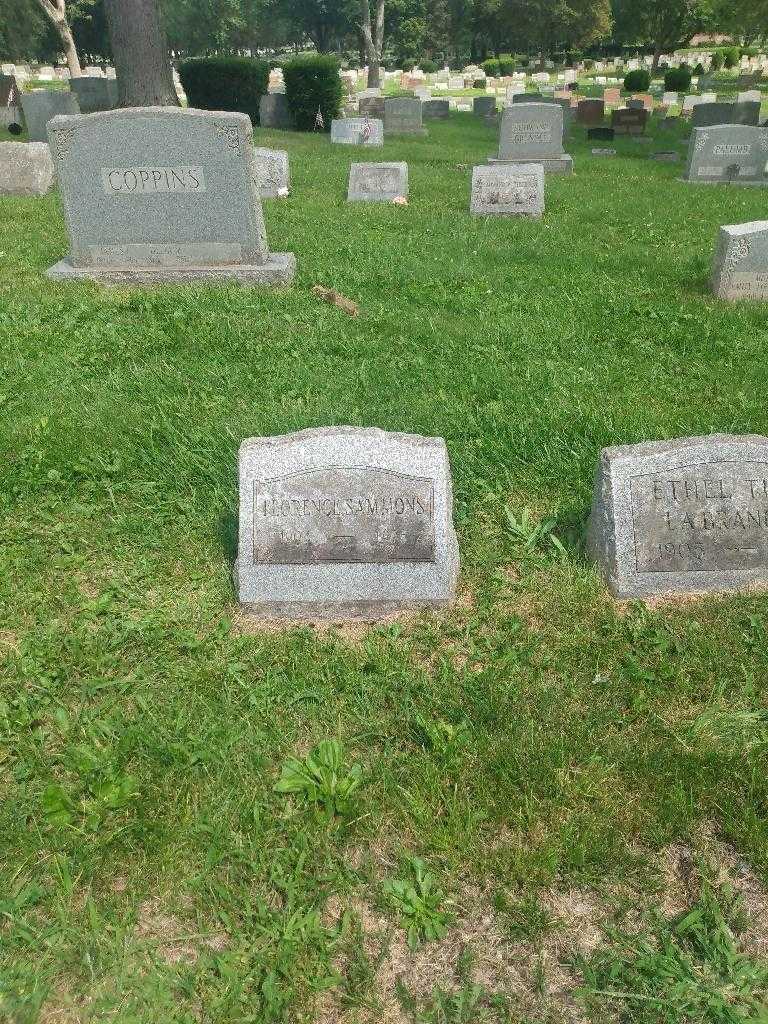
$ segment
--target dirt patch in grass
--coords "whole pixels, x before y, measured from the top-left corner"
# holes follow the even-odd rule
[[[195,964],[203,947],[211,951],[220,951],[226,947],[228,938],[222,933],[212,932],[198,933],[193,924],[164,909],[159,900],[148,900],[140,905],[134,932],[134,938],[149,951],[169,965],[180,964]]]

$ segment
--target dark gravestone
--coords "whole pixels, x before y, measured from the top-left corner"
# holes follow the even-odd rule
[[[693,128],[729,124],[733,122],[735,104],[724,102],[697,103],[692,109],[691,124]]]
[[[546,98],[538,93],[518,93],[513,98],[513,103],[521,103],[546,102]]]
[[[359,112],[360,116],[366,116],[378,119],[383,119],[384,115],[384,98],[377,96],[366,96],[359,99]]]
[[[259,106],[259,118],[261,127],[283,130],[291,130],[293,126],[293,121],[285,94],[274,93],[261,95]]]
[[[619,108],[612,111],[611,120],[611,126],[617,135],[642,135],[645,131],[648,119],[648,112],[642,105],[638,109]]]
[[[492,116],[496,114],[496,96],[481,96],[473,98],[473,114],[481,116]]]
[[[423,102],[422,107],[422,117],[425,120],[442,119],[448,119],[450,114],[450,105],[448,100],[440,99],[431,99]]]
[[[603,126],[599,127],[589,128],[587,132],[588,139],[593,140],[602,140],[611,141],[614,139],[615,133],[614,128]]]
[[[582,125],[592,127],[603,125],[605,110],[605,105],[603,99],[584,99],[579,102],[576,114],[577,122]]]
[[[761,105],[760,101],[743,101],[734,103],[732,123],[746,125],[757,126],[759,123]]]
[[[83,76],[71,78],[70,87],[76,97],[81,114],[85,114],[109,110],[116,107],[118,100],[118,91],[117,80],[103,77],[92,77]]]
[[[645,103],[641,100],[632,98],[627,101],[627,105],[628,109],[636,110],[639,109],[645,109]]]

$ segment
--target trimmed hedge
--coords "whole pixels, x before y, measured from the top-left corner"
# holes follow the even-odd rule
[[[418,63],[422,71],[426,74],[431,74],[435,73],[439,70],[436,62],[430,59],[424,59]]]
[[[270,66],[268,62],[245,57],[223,56],[195,58],[184,61],[179,65],[179,75],[190,106],[194,108],[241,112],[249,115],[253,124],[259,124],[259,100],[268,90]]]
[[[645,92],[649,89],[650,83],[650,73],[644,69],[636,69],[628,72],[624,79],[623,85],[625,90],[630,93],[639,92]]]
[[[691,69],[686,65],[679,66],[681,67],[668,69],[665,74],[664,81],[665,90],[671,92],[677,92],[686,91],[690,88],[692,76]]]
[[[313,131],[316,126],[316,117],[318,108],[322,115],[325,131],[330,131],[332,119],[337,117],[341,105],[342,95],[342,87],[337,59],[329,55],[315,55],[295,58],[285,63],[283,69],[287,102],[297,131]]]

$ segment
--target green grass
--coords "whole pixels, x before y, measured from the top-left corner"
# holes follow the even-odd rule
[[[574,177],[548,177],[544,220],[472,219],[468,213],[470,167],[495,150],[494,132],[472,115],[455,115],[420,141],[395,140],[366,158],[409,161],[410,206],[346,204],[347,165],[361,155],[317,137],[258,131],[258,140],[290,150],[293,194],[265,205],[270,245],[298,255],[297,284],[287,292],[194,287],[143,292],[49,283],[43,272],[68,249],[58,198],[0,200],[0,798],[0,1019],[12,1022],[109,1020],[124,1024],[314,1020],[324,1000],[341,998],[357,1015],[376,1005],[377,956],[325,904],[374,906],[404,950],[411,925],[422,955],[456,938],[466,907],[485,906],[507,938],[534,950],[560,932],[541,903],[543,889],[631,890],[630,903],[647,899],[653,852],[689,838],[709,819],[765,879],[768,873],[765,717],[768,662],[765,598],[736,595],[653,609],[614,605],[580,545],[596,459],[605,445],[720,431],[768,433],[765,306],[715,302],[706,285],[718,225],[763,218],[762,190],[690,186],[677,181],[682,167],[648,161],[650,150],[685,144],[654,127],[656,146],[618,139],[616,159],[593,158],[581,130],[573,130]],[[462,560],[462,601],[449,614],[355,632],[243,629],[233,598],[237,449],[242,438],[345,422],[445,437],[451,457]],[[403,992],[404,1011],[423,1020],[556,1021],[563,1010],[545,988],[543,957],[531,1006],[467,976],[425,1002]],[[313,284],[336,288],[360,304],[358,320],[316,300]],[[432,881],[412,901],[413,857],[420,858]],[[306,758],[324,740],[336,781]],[[436,918],[447,936],[422,942]]]

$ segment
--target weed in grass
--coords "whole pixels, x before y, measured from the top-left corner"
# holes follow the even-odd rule
[[[424,861],[413,856],[406,861],[407,878],[389,879],[383,883],[383,893],[391,908],[395,910],[406,930],[409,947],[414,951],[422,942],[442,939],[453,916],[441,907],[445,899],[445,893],[437,884],[435,876],[429,871]]]
[[[534,522],[531,513],[525,508],[517,515],[508,507],[505,511],[507,528],[510,535],[521,548],[523,557],[531,558],[547,554],[559,557],[566,557],[566,549],[560,540],[553,532],[557,521],[553,519],[543,519],[538,522]]]
[[[344,752],[341,743],[336,740],[323,740],[303,760],[291,756],[283,766],[280,778],[274,788],[277,793],[294,794],[313,804],[320,804],[329,818],[334,816],[349,817],[354,808],[353,799],[363,782],[362,765],[354,764],[347,768],[344,764]]]
[[[466,984],[454,991],[447,991],[438,987],[434,989],[430,998],[420,1005],[407,991],[402,985],[398,985],[398,996],[402,1006],[415,1024],[510,1024],[511,1020],[509,1002],[505,996],[488,993],[482,986],[475,984]]]
[[[511,900],[505,890],[499,890],[494,894],[493,905],[499,915],[507,936],[513,941],[521,940],[531,942],[536,941],[557,927],[557,921],[545,906],[541,904],[535,893],[525,893],[520,900]]]
[[[631,1021],[635,1024],[740,1024],[747,1021],[757,1024],[768,1020],[768,965],[757,963],[739,951],[732,927],[739,921],[740,905],[731,887],[716,887],[702,876],[698,901],[677,919],[666,920],[657,916],[650,929],[634,934],[611,932],[609,944],[579,966],[585,979],[580,994],[588,1007],[597,1008],[609,1001],[623,1021]]]

